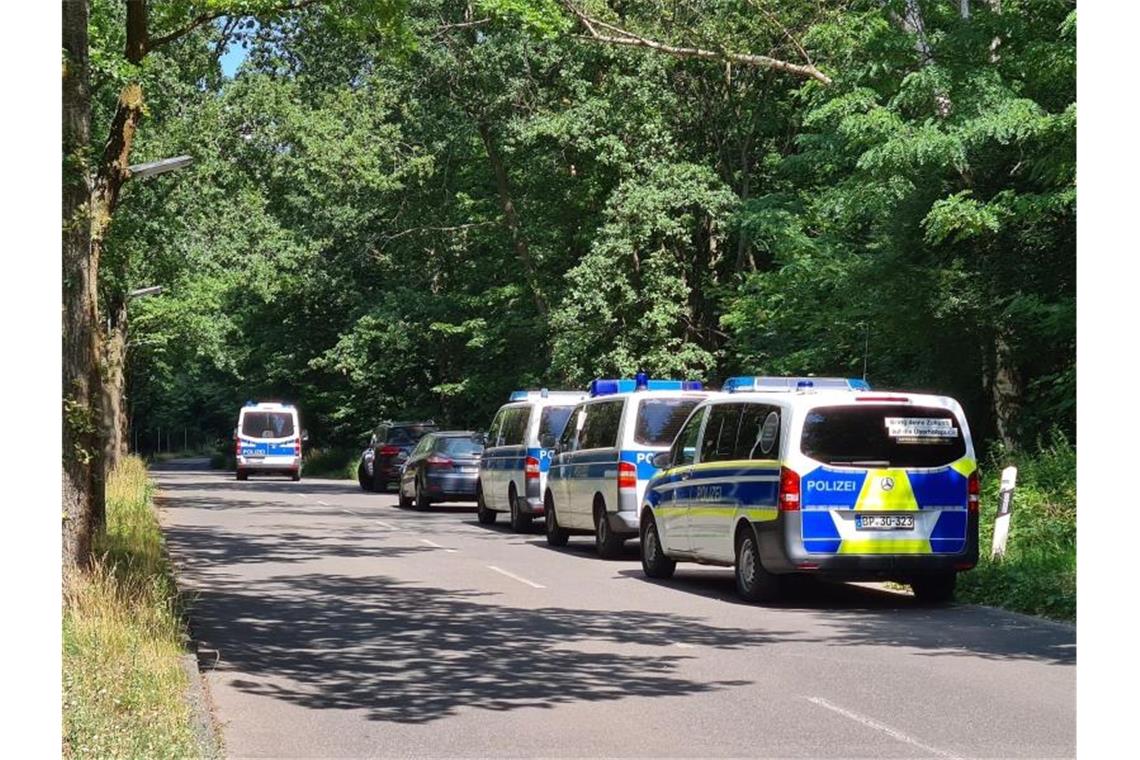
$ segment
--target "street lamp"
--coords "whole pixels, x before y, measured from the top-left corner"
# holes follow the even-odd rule
[[[128,293],[128,299],[132,299],[162,294],[163,290],[163,286],[151,286],[133,290]]]
[[[148,163],[132,165],[127,167],[131,177],[145,177],[152,176],[184,168],[192,163],[193,159],[189,154],[179,156]]]

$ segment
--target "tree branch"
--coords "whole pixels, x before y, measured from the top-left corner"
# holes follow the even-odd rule
[[[680,47],[649,39],[627,30],[589,16],[568,0],[563,0],[564,5],[582,24],[589,34],[576,36],[580,39],[612,45],[620,45],[646,48],[664,54],[679,58],[714,60],[724,61],[740,65],[775,70],[818,81],[829,86],[833,80],[813,65],[801,65],[761,55],[708,50],[694,47]],[[612,32],[606,35],[598,29]]]
[[[201,13],[182,26],[166,34],[147,41],[144,52],[149,52],[167,43],[178,39],[198,28],[208,23],[224,16],[233,15],[233,11],[220,10]],[[318,3],[323,0],[296,0],[295,2],[285,3],[265,13],[286,13],[291,11],[300,10]]]

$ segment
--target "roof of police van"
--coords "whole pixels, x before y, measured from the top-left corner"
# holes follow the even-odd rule
[[[956,400],[948,396],[914,392],[873,390],[869,391],[857,391],[826,389],[818,390],[786,391],[765,390],[753,391],[721,392],[712,400],[717,403],[730,402],[734,399],[746,401],[772,403],[782,402],[792,406],[807,406],[857,404],[886,404],[895,403],[940,406],[960,406]]]

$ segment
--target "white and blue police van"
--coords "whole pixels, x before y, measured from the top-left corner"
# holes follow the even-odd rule
[[[511,528],[517,532],[526,530],[534,518],[544,514],[544,492],[553,449],[575,404],[587,396],[583,391],[517,390],[497,412],[487,434],[479,466],[479,476],[476,488],[477,516],[481,524],[495,523],[499,512],[509,512]]]
[[[725,382],[723,392],[697,406],[682,426],[669,450],[656,458],[661,470],[649,483],[640,506],[641,564],[649,578],[669,578],[679,560],[735,567],[738,593],[752,602],[778,599],[793,575],[809,575],[843,581],[889,580],[910,584],[918,599],[936,602],[952,599],[958,573],[974,567],[978,556],[978,472],[969,429],[961,405],[950,397],[913,393],[872,391],[864,380],[836,378],[735,377]]]
[[[625,540],[636,536],[639,530],[638,511],[647,483],[658,471],[653,458],[669,447],[683,422],[697,404],[709,396],[699,380],[649,379],[643,372],[632,379],[595,379],[589,386],[589,398],[575,407],[555,450],[544,494],[547,542],[553,546],[564,546],[571,534],[593,534],[598,552],[604,558],[618,555]]]
[[[301,430],[298,412],[296,406],[275,402],[255,403],[251,401],[241,408],[234,433],[236,464],[236,479],[244,482],[251,473],[288,475],[296,482],[301,479],[302,455],[302,441],[307,439],[307,433]]]

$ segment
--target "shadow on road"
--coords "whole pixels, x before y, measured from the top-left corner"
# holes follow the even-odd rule
[[[492,594],[405,585],[388,578],[308,575],[284,577],[259,585],[258,591],[202,590],[193,606],[194,634],[210,648],[219,650],[220,668],[242,674],[231,685],[249,693],[281,699],[310,708],[365,709],[373,720],[423,724],[453,714],[461,708],[504,710],[588,701],[617,700],[632,696],[678,696],[743,685],[748,681],[694,681],[675,673],[686,656],[666,653],[648,656],[605,651],[577,652],[573,646],[586,640],[610,650],[629,644],[665,647],[676,641],[722,649],[762,646],[789,634],[714,627],[693,618],[636,611],[577,610],[553,607],[526,609],[491,604]]]
[[[972,605],[929,606],[911,596],[849,584],[804,579],[779,602],[766,606],[775,609],[826,613],[818,618],[832,629],[828,636],[818,640],[830,646],[904,646],[924,650],[921,654],[933,656],[978,656],[995,659],[1029,659],[1067,665],[1076,663],[1075,632],[1071,627]],[[723,573],[704,571],[692,572],[679,565],[676,576],[666,581],[648,579],[640,569],[618,570],[621,576],[735,604],[754,606],[740,598],[736,592],[733,571],[726,567]]]

